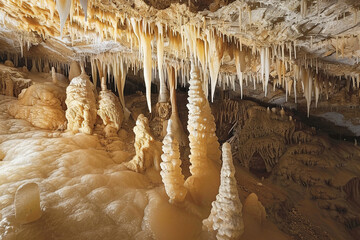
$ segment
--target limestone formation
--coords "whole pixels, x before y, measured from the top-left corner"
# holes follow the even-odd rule
[[[8,66],[9,67],[14,67],[14,63],[10,60],[6,60],[4,63],[4,65]]]
[[[74,77],[78,77],[81,73],[81,69],[79,63],[75,61],[71,62],[70,66],[69,77],[69,81],[71,81]]]
[[[152,166],[158,171],[160,171],[160,166],[162,150],[162,143],[155,140],[152,135],[150,131],[148,119],[142,114],[140,114],[136,122],[136,126],[134,127],[135,139],[134,148],[135,146],[135,155],[132,160],[131,160],[125,164],[127,168],[133,171],[142,173],[147,169]]]
[[[251,217],[260,227],[262,225],[266,218],[266,214],[265,209],[261,203],[258,199],[257,195],[255,193],[251,193],[246,199],[244,203],[243,210],[244,215],[246,215],[247,217]]]
[[[213,183],[212,187],[217,187],[219,183],[218,176],[217,177],[218,171],[215,166],[220,160],[219,144],[215,133],[215,123],[207,100],[204,95],[200,79],[198,68],[192,62],[191,69],[191,76],[189,94],[187,107],[189,111],[188,123],[189,139],[190,155],[189,157],[191,164],[190,168],[191,176],[186,180],[185,185],[189,190],[194,199],[203,203],[208,201],[212,201],[211,197],[215,197],[216,193],[204,187],[206,181],[210,181]],[[207,172],[203,170],[207,168]]]
[[[20,186],[17,190],[15,196],[15,214],[17,223],[25,224],[33,222],[39,219],[42,215],[40,204],[40,194],[38,185],[35,183],[27,183]]]
[[[4,94],[7,96],[11,96],[11,98],[14,94],[14,85],[12,80],[9,74],[5,75],[5,80],[3,80],[3,82],[5,86],[4,90],[5,90]]]
[[[174,135],[174,129],[171,118],[168,122],[167,130],[167,134],[164,139],[162,148],[163,152],[161,157],[162,161],[160,164],[162,171],[159,173],[161,174],[163,183],[164,183],[166,192],[169,197],[169,201],[172,203],[178,203],[183,201],[186,196],[187,190],[184,186],[184,177],[182,174],[180,165],[181,165],[179,145]]]
[[[94,86],[90,81],[88,76],[84,72],[80,76],[73,78],[66,90],[66,100],[65,102],[67,106],[66,114],[66,118],[68,122],[67,129],[74,133],[80,132],[88,134],[92,133],[94,125],[96,121],[97,112],[96,101],[94,93]]]
[[[226,240],[237,239],[244,233],[244,225],[242,215],[242,205],[240,201],[237,189],[237,183],[235,177],[235,170],[232,158],[231,147],[229,143],[224,143],[222,147],[223,161],[221,172],[220,186],[218,195],[216,197],[216,201],[212,202],[212,206],[210,215],[207,219],[203,220],[203,229],[209,231],[215,231],[217,240]]]
[[[2,0],[0,7],[0,239],[123,239],[196,240],[204,234],[206,240],[218,235],[218,239],[360,239],[360,168],[359,128],[360,78],[360,0],[157,0]],[[43,218],[25,225],[19,224],[23,218],[13,205],[16,190],[21,184],[41,181],[41,203],[45,210]],[[228,215],[230,210],[239,218],[239,207],[233,209],[225,207],[237,200],[235,191],[227,191],[229,183],[234,189],[229,145],[224,144],[223,168],[231,170],[221,172],[220,141],[231,143],[235,162],[240,165],[236,180],[241,184],[237,190],[241,199],[251,192],[243,207],[244,229]],[[207,218],[212,205],[213,210],[203,226],[211,232],[201,230],[201,219]],[[265,221],[265,211],[260,198],[270,217]],[[169,130],[166,134],[166,122],[170,117]],[[165,136],[163,150],[160,140]],[[188,103],[182,100],[189,94]],[[98,94],[99,80],[102,87]],[[182,108],[187,104],[189,112]],[[231,173],[225,178],[223,172]]]
[[[62,130],[66,128],[66,121],[64,107],[65,109],[65,88],[49,82],[47,83],[43,83],[35,84],[26,89],[23,90],[19,96],[17,101],[14,101],[12,105],[8,109],[9,114],[16,118],[26,120],[35,126],[40,128],[54,130]]]
[[[170,93],[171,107],[172,111],[171,114],[170,119],[172,122],[172,128],[174,132],[174,136],[180,146],[186,146],[188,142],[188,140],[187,136],[184,131],[183,126],[181,122],[178,114],[178,110],[176,98],[175,81],[175,72],[174,68],[170,66],[169,68],[168,66],[168,80],[170,88]]]
[[[100,117],[105,127],[104,130],[106,136],[116,136],[121,126],[123,119],[123,111],[118,97],[114,93],[107,89],[106,84],[104,77],[103,76],[101,85],[102,89],[99,93],[98,98],[98,109],[97,113]]]

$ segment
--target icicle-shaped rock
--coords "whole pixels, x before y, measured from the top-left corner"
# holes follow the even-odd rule
[[[234,240],[239,238],[244,233],[244,225],[242,215],[242,205],[238,195],[237,184],[235,177],[235,170],[232,158],[231,147],[229,143],[224,143],[222,147],[223,161],[221,172],[220,186],[218,195],[216,197],[216,201],[212,202],[212,207],[210,215],[207,219],[203,220],[203,229],[209,231],[215,231],[217,240]]]
[[[234,50],[235,54],[235,63],[237,74],[239,80],[240,86],[241,96],[241,100],[243,97],[243,73],[245,69],[245,53],[242,51],[240,51],[237,49]]]
[[[86,22],[87,20],[87,12],[88,0],[80,0],[81,7],[83,8],[85,19]]]
[[[71,4],[71,0],[56,0],[56,8],[58,12],[60,19],[60,30],[61,36],[62,38],[63,30],[65,23],[70,12]]]
[[[162,162],[160,166],[162,170],[160,173],[161,174],[163,183],[164,183],[166,192],[169,197],[170,203],[175,203],[182,202],[186,196],[187,190],[184,186],[184,177],[182,173],[180,156],[179,145],[174,135],[174,131],[171,118],[168,122],[167,130],[167,134],[164,139],[162,148],[163,152],[162,157],[161,155]]]
[[[124,94],[124,90],[127,72],[127,67],[126,63],[124,63],[122,58],[118,59],[113,69],[114,80],[118,91],[120,101],[123,111],[124,119],[126,122],[131,113],[130,112],[126,107],[125,102]]]
[[[188,140],[187,136],[184,131],[182,124],[179,117],[178,112],[176,97],[175,80],[175,69],[171,66],[167,68],[168,70],[168,79],[170,90],[170,97],[172,109],[171,117],[170,118],[172,122],[173,126],[174,136],[181,147],[182,146],[186,146],[188,142]]]
[[[163,69],[164,59],[163,60],[164,54],[164,40],[163,29],[161,24],[158,24],[157,46],[157,54],[158,68],[160,83],[159,97],[158,102],[166,102],[168,101],[169,93],[166,87],[166,86]]]
[[[144,32],[140,32],[140,38],[143,55],[144,75],[145,84],[146,90],[146,96],[148,108],[150,113],[151,113],[151,90],[152,70],[152,57],[151,44],[152,36],[148,33]]]
[[[207,36],[208,44],[208,52],[209,50],[208,57],[208,63],[210,75],[211,83],[211,97],[212,101],[213,101],[219,72],[224,50],[222,39],[215,34],[210,32]]]
[[[300,76],[303,82],[304,86],[304,96],[306,100],[307,104],[307,115],[309,118],[310,109],[312,94],[312,82],[313,80],[312,75],[309,71],[309,70],[302,67],[300,70]]]

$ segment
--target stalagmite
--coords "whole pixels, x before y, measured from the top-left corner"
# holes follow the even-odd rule
[[[118,97],[114,93],[109,90],[107,90],[105,78],[102,78],[101,90],[98,97],[98,103],[99,107],[97,113],[102,120],[105,127],[104,130],[107,137],[113,136],[117,136],[117,133],[121,126],[124,117],[121,105]]]
[[[57,80],[56,72],[54,67],[52,67],[51,71],[52,81],[54,84],[58,83],[58,78]]]
[[[14,67],[14,63],[10,60],[6,60],[4,63],[4,65],[10,67]]]
[[[65,23],[70,12],[71,4],[71,0],[56,0],[56,8],[58,12],[60,19],[60,33],[62,38],[63,33],[63,29],[65,25]]]
[[[280,112],[280,116],[283,118],[284,117],[286,113],[285,114],[284,108],[281,108]]]
[[[65,108],[64,103],[66,96],[64,87],[59,86],[55,82],[51,83],[40,83],[32,85],[28,88],[23,90],[18,97],[18,101],[13,102],[8,110],[9,114],[13,116],[18,119],[23,119],[29,122],[34,126],[45,129],[56,130],[62,130],[66,128],[66,121],[64,108]]]
[[[136,120],[136,125],[133,130],[135,134],[135,141],[134,146],[136,155],[128,162],[124,165],[129,169],[133,171],[141,173],[153,165],[157,171],[160,171],[160,165],[162,152],[161,147],[162,149],[162,143],[155,140],[150,131],[148,119],[141,113]]]
[[[96,109],[96,103],[94,91],[94,85],[90,82],[89,77],[83,72],[80,76],[73,78],[66,90],[66,100],[65,102],[67,106],[66,114],[66,118],[68,121],[67,129],[75,133],[80,132],[88,134],[92,133],[94,125],[96,121],[97,112]]]
[[[168,122],[167,130],[167,134],[164,139],[162,148],[163,152],[162,157],[161,155],[162,162],[160,163],[162,180],[165,186],[165,189],[171,203],[177,203],[181,202],[186,198],[187,190],[184,186],[184,177],[182,173],[180,156],[179,145],[176,139],[174,130],[171,118]]]
[[[266,214],[265,209],[261,203],[258,199],[257,195],[255,193],[251,193],[246,199],[244,203],[243,210],[244,217],[248,218],[251,217],[254,221],[253,223],[257,224],[260,227],[266,219]]]
[[[208,204],[212,201],[215,196],[217,191],[214,187],[219,185],[217,164],[220,160],[220,154],[219,145],[215,132],[216,125],[215,127],[214,117],[212,116],[209,104],[203,92],[198,69],[192,60],[191,67],[191,74],[188,102],[187,106],[189,110],[188,124],[189,138],[190,154],[189,158],[191,163],[190,170],[192,175],[186,180],[185,184],[193,198],[199,203]]]
[[[25,224],[33,222],[39,219],[42,215],[40,204],[40,193],[38,184],[34,183],[25,183],[19,187],[16,191],[15,198],[15,213],[16,221],[21,224]]]
[[[10,97],[14,96],[14,84],[9,74],[6,74],[3,81],[5,84],[5,89],[4,94],[7,96],[12,96]]]
[[[169,66],[167,69],[168,73],[168,79],[170,90],[170,97],[172,109],[172,111],[170,119],[172,122],[173,127],[172,129],[174,132],[174,136],[180,146],[186,146],[188,142],[188,140],[187,136],[184,131],[182,124],[179,117],[178,112],[176,97],[175,80],[175,71],[173,67]]]
[[[220,186],[218,195],[216,197],[216,201],[212,202],[212,206],[210,215],[207,219],[203,220],[203,229],[209,231],[215,231],[217,240],[228,240],[237,239],[244,233],[244,225],[242,215],[242,206],[237,189],[237,182],[235,178],[235,170],[232,158],[231,147],[229,143],[224,143],[222,147],[223,161],[221,172]]]
[[[81,73],[81,71],[79,63],[75,61],[72,61],[70,65],[69,77],[69,81],[70,81],[75,77],[79,76]]]
[[[33,73],[39,72],[38,71],[38,70],[36,66],[36,62],[35,59],[32,59],[32,67],[30,71]]]

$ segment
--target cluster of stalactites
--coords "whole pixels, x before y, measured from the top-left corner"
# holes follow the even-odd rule
[[[21,63],[23,59],[24,65],[22,69],[24,71],[30,71],[36,73],[36,72],[43,73],[49,73],[53,67],[54,67],[57,73],[62,73],[60,74],[68,75],[70,71],[70,63],[67,62],[57,61],[50,59],[45,56],[39,57],[34,57],[22,56],[22,54],[14,53],[5,53],[0,55],[2,58],[6,58],[5,65],[10,61],[11,63],[10,67],[17,67],[22,66]]]
[[[93,3],[87,0],[75,1],[65,0],[51,1],[38,1],[28,0],[35,6],[42,9],[51,10],[44,13],[52,21],[59,17],[61,32],[69,33],[72,40],[86,36],[87,40],[91,39],[95,41],[111,39],[125,44],[133,52],[134,47],[138,51],[141,61],[132,59],[130,63],[144,69],[144,77],[146,88],[146,97],[149,110],[151,112],[151,83],[157,74],[159,78],[160,92],[159,101],[164,102],[167,97],[166,86],[166,74],[165,63],[173,65],[176,72],[176,84],[179,75],[184,86],[189,79],[190,65],[188,61],[184,60],[193,57],[199,66],[200,74],[204,80],[202,85],[206,98],[209,91],[213,100],[216,87],[224,87],[229,86],[236,91],[235,74],[223,72],[221,68],[224,58],[235,62],[237,78],[239,82],[241,96],[243,96],[243,81],[247,86],[249,81],[253,82],[255,89],[257,84],[261,84],[266,97],[269,91],[268,86],[272,70],[276,70],[278,78],[273,77],[273,86],[280,85],[286,89],[286,100],[293,90],[296,99],[296,79],[288,76],[288,72],[292,71],[294,61],[297,57],[297,45],[296,40],[277,44],[258,46],[254,43],[247,42],[248,46],[244,46],[242,37],[236,37],[223,34],[204,20],[203,24],[184,23],[176,29],[170,28],[167,23],[153,22],[149,20],[126,17],[124,13],[116,13],[93,7]],[[121,68],[116,59],[116,66],[104,68],[101,60],[101,71],[96,67],[97,63],[92,60],[93,76],[96,85],[97,74],[117,76],[116,83],[120,94],[125,71],[111,70]],[[39,26],[34,25],[26,24],[27,30],[40,31],[41,34],[55,36],[55,32],[42,32]],[[240,31],[243,30],[242,11],[247,8],[249,12],[249,20],[251,20],[251,11],[241,3],[239,18]],[[344,40],[336,40],[336,52],[344,53]],[[309,86],[305,95],[309,108],[309,91],[311,84],[308,84],[304,72],[303,85]],[[301,1],[300,5],[303,17],[307,15],[306,1]],[[305,55],[305,63],[298,64],[307,68],[308,64]],[[22,50],[24,45],[24,38],[20,38]],[[318,73],[318,61],[316,61],[316,72]],[[69,24],[65,22],[70,15]],[[122,97],[121,99],[121,105],[125,105]],[[316,85],[313,89],[318,92]],[[53,15],[57,9],[58,14]],[[99,32],[100,38],[96,36]]]

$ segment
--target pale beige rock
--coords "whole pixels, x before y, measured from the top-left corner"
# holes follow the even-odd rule
[[[261,203],[258,199],[257,195],[255,193],[251,193],[246,199],[244,203],[243,210],[243,214],[247,216],[248,217],[250,217],[255,220],[256,224],[257,223],[260,227],[266,219],[266,213],[265,209]]]
[[[6,96],[10,96],[12,97],[14,93],[14,84],[9,74],[5,75],[5,78],[3,82],[5,83],[5,94]]]
[[[15,196],[15,213],[16,221],[22,224],[30,223],[35,221],[39,219],[42,215],[40,204],[40,193],[38,185],[35,183],[27,183],[20,186],[17,190]]]
[[[191,75],[188,102],[187,106],[189,110],[188,126],[189,136],[190,155],[189,157],[191,164],[190,168],[191,176],[186,180],[185,185],[196,202],[204,204],[210,204],[214,199],[217,193],[217,188],[219,185],[219,171],[217,168],[217,164],[220,160],[220,154],[219,145],[215,132],[215,122],[210,110],[209,104],[203,92],[199,74],[199,70],[192,62],[191,69]]]
[[[57,129],[61,130],[66,128],[66,121],[64,108],[65,94],[65,89],[55,84],[49,83],[43,83],[41,84],[35,84],[24,90],[19,94],[18,100],[11,104],[8,110],[9,114],[16,118],[26,120],[35,126],[41,128],[46,129],[57,130]]]
[[[79,76],[81,73],[81,71],[79,63],[75,61],[72,61],[70,65],[69,77],[69,81],[70,81],[74,78]]]
[[[88,76],[84,72],[80,76],[73,78],[66,90],[66,94],[67,94],[65,102],[67,106],[66,114],[66,118],[68,121],[67,129],[75,133],[80,132],[88,134],[92,133],[94,125],[96,121],[97,112],[96,103],[93,84],[90,81]]]
[[[167,130],[167,134],[164,139],[162,148],[163,152],[161,157],[162,161],[160,165],[162,170],[160,173],[161,174],[163,183],[164,183],[166,192],[169,197],[170,203],[174,203],[181,202],[185,199],[187,190],[184,186],[184,177],[182,173],[180,156],[179,145],[175,137],[174,138],[174,133],[171,118],[168,122]]]
[[[133,159],[126,163],[125,165],[127,168],[136,172],[144,172],[148,167],[154,166],[157,171],[160,171],[160,166],[162,150],[162,143],[155,140],[152,135],[150,131],[148,119],[142,114],[140,114],[137,119],[136,124],[134,128],[135,137],[135,141],[134,145],[136,154]]]
[[[99,107],[97,113],[102,120],[105,127],[104,130],[106,136],[116,136],[118,131],[120,128],[124,117],[121,105],[118,97],[111,91],[106,89],[106,82],[103,76],[101,85],[102,89],[98,96],[98,103]]]
[[[173,67],[169,66],[167,69],[168,73],[168,80],[170,88],[170,97],[172,110],[170,118],[172,122],[172,128],[174,132],[173,136],[175,137],[180,146],[186,146],[188,143],[188,139],[186,134],[185,133],[179,117],[177,103],[176,99],[175,78],[175,71]]]
[[[216,197],[216,201],[212,202],[212,207],[210,215],[207,219],[203,220],[203,230],[211,231],[215,231],[217,240],[226,240],[237,239],[244,233],[244,225],[242,215],[242,205],[238,195],[237,184],[235,177],[235,170],[232,158],[231,147],[229,143],[224,143],[222,147],[223,163],[221,170],[221,176],[219,192]]]
[[[10,60],[6,60],[4,63],[4,65],[10,67],[14,67],[14,63]]]

